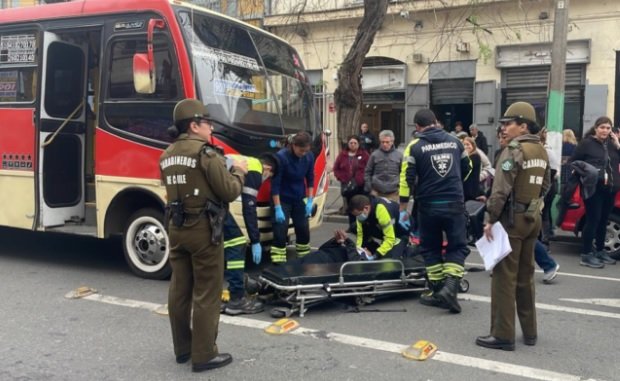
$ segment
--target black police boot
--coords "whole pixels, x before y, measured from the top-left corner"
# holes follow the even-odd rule
[[[459,305],[457,296],[459,288],[460,279],[456,277],[448,276],[445,280],[444,286],[436,294],[437,298],[447,305],[450,311],[454,313],[461,313],[461,306]]]
[[[444,286],[444,280],[441,281],[429,282],[429,290],[422,293],[420,297],[420,303],[424,305],[429,306],[443,308],[448,308],[448,306],[441,300],[436,296],[437,292]]]
[[[264,307],[263,303],[253,298],[245,297],[244,297],[228,302],[225,309],[225,313],[228,315],[251,314],[255,314],[263,311]]]

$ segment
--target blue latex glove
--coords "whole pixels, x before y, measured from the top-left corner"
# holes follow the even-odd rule
[[[404,210],[400,212],[399,219],[399,225],[404,229],[408,231],[409,231],[411,222],[410,221],[409,215],[406,210]]]
[[[251,245],[252,254],[254,263],[258,265],[261,261],[262,255],[262,248],[260,243],[255,243]]]
[[[371,261],[376,259],[376,255],[373,255],[371,252],[364,248],[360,248],[362,249],[357,249],[360,256],[362,260],[364,260]]]
[[[283,223],[285,220],[285,216],[282,208],[281,205],[277,205],[274,207],[275,211],[275,219],[276,223]]]
[[[308,197],[307,200],[305,210],[305,215],[306,217],[310,217],[312,212],[313,202],[313,197]]]

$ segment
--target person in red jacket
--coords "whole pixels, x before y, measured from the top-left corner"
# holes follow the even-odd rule
[[[353,135],[348,138],[346,149],[341,150],[334,164],[333,170],[336,178],[341,184],[341,193],[345,204],[343,209],[346,210],[350,200],[354,196],[358,194],[364,194],[364,172],[369,158],[369,154],[364,149],[360,148],[360,142],[357,136]],[[349,225],[350,227],[355,225],[355,217],[350,213],[348,213]]]

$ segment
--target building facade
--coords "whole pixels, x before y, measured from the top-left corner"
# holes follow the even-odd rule
[[[510,103],[520,100],[531,102],[535,106],[541,122],[545,122],[553,34],[554,0],[391,0],[387,15],[366,58],[362,74],[364,97],[362,120],[376,133],[383,129],[391,129],[396,133],[396,144],[406,144],[414,130],[413,115],[421,107],[431,107],[448,130],[452,130],[458,121],[467,127],[474,122],[496,148],[495,131],[498,118]],[[337,143],[336,109],[333,94],[337,86],[337,70],[350,48],[363,15],[363,0],[187,0],[194,3],[262,27],[291,42],[303,58],[316,94],[324,126],[334,132],[331,143]],[[620,1],[570,0],[567,52],[564,128],[572,128],[577,136],[582,136],[598,116],[608,115],[620,123],[620,94],[616,91],[620,68],[620,42],[613,31],[620,29]],[[45,0],[0,0],[1,7],[36,5]]]
[[[362,73],[364,94],[363,119],[375,133],[388,128],[395,131],[398,143],[403,144],[408,141],[414,128],[413,116],[418,109],[426,107],[433,109],[442,123],[451,130],[459,120],[466,128],[474,122],[496,149],[495,132],[498,118],[510,103],[520,100],[531,102],[535,106],[541,122],[545,121],[553,34],[554,0],[515,1],[511,0],[412,0],[390,2],[387,15],[367,56]],[[620,1],[570,0],[566,76],[566,95],[564,127],[572,129],[581,137],[599,115],[607,115],[613,118],[619,106],[620,96],[616,96],[620,42],[614,36],[620,25]],[[363,14],[363,0],[311,0],[304,2],[281,0],[266,1],[264,27],[290,41],[302,56],[315,86],[323,89],[323,120],[327,128],[336,131],[333,92],[338,85],[336,73],[354,39]]]

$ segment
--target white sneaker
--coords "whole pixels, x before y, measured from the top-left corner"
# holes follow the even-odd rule
[[[552,270],[548,270],[550,271],[544,273],[543,278],[543,283],[550,284],[557,276],[558,271],[561,265],[557,264],[556,265]]]

